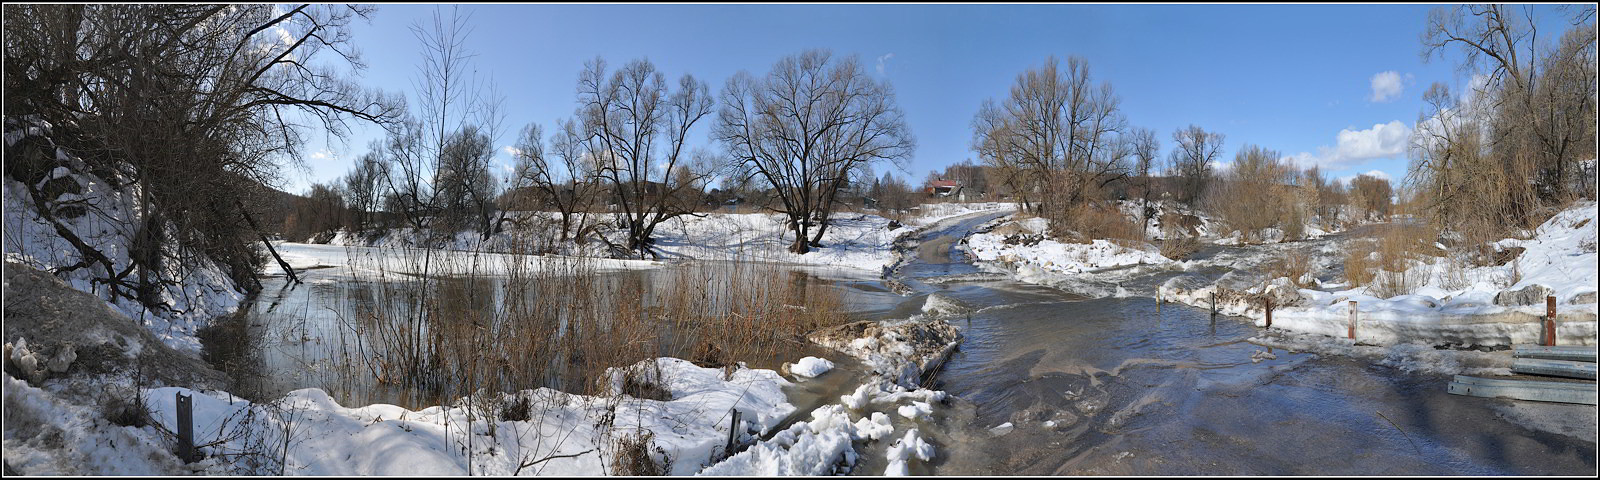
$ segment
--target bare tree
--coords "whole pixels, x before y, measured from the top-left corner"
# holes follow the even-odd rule
[[[384,145],[384,158],[388,163],[385,182],[391,194],[385,206],[399,209],[398,214],[420,233],[431,227],[450,230],[471,225],[487,240],[500,223],[493,218],[496,210],[494,202],[499,186],[488,167],[504,116],[499,107],[502,99],[473,75],[472,60],[477,56],[464,46],[471,33],[470,15],[461,13],[457,5],[448,14],[437,8],[427,21],[413,24],[411,30],[421,46],[422,55],[413,82],[418,101],[416,115],[390,129]]]
[[[242,222],[255,184],[275,182],[280,165],[298,162],[303,126],[315,125],[337,136],[348,132],[347,120],[389,122],[397,106],[391,99],[348,82],[334,66],[362,67],[349,42],[349,22],[369,16],[369,7],[301,5],[5,5],[5,114],[8,122],[38,120],[52,126],[51,141],[73,152],[82,163],[63,161],[38,149],[7,149],[8,172],[24,177],[41,176],[58,165],[97,176],[119,189],[137,184],[140,218],[129,219],[138,250],[124,269],[59,225],[64,238],[75,245],[85,262],[65,269],[104,267],[106,274],[97,278],[119,296],[129,287],[145,305],[159,306],[156,288],[176,280],[164,274],[204,256],[227,265],[236,284],[250,285],[262,260],[249,245],[259,234]],[[39,194],[34,201],[41,206],[54,200]]]
[[[347,206],[352,209],[355,216],[354,223],[357,230],[363,230],[374,221],[373,214],[380,206],[384,176],[387,163],[383,161],[381,150],[383,143],[379,141],[374,141],[369,152],[361,156],[353,167],[340,181]]]
[[[1221,133],[1208,132],[1197,126],[1177,129],[1173,134],[1174,146],[1170,156],[1170,176],[1176,176],[1178,181],[1179,200],[1191,205],[1203,196],[1212,176],[1213,165],[1220,155],[1224,137]]]
[[[584,137],[579,125],[571,121],[560,121],[555,132],[550,135],[548,153],[545,147],[542,127],[537,124],[527,124],[515,148],[514,186],[536,188],[544,201],[555,207],[560,216],[561,230],[559,241],[564,242],[575,237],[581,242],[586,230],[587,210],[598,188],[595,169],[597,165],[584,149]],[[584,210],[583,215],[579,216],[580,210]],[[576,217],[577,225],[572,224]]]
[[[435,190],[435,200],[439,206],[440,221],[435,225],[452,231],[469,226],[477,229],[485,241],[493,232],[494,197],[498,195],[497,185],[489,164],[495,150],[490,135],[476,125],[469,124],[447,138],[447,142],[437,161],[433,183]]]
[[[1594,7],[1589,5],[1569,9],[1573,27],[1565,32],[1554,49],[1538,43],[1539,33],[1534,5],[1515,7],[1491,4],[1442,7],[1431,10],[1422,39],[1424,60],[1443,55],[1454,46],[1465,56],[1458,68],[1467,73],[1485,72],[1486,80],[1474,95],[1485,101],[1481,126],[1487,130],[1482,140],[1495,171],[1489,175],[1509,178],[1503,182],[1473,182],[1478,185],[1498,184],[1494,190],[1466,193],[1471,196],[1496,195],[1493,223],[1514,228],[1530,226],[1540,220],[1532,216],[1537,206],[1564,203],[1573,191],[1592,196],[1576,165],[1594,152],[1595,94],[1595,44]],[[1436,197],[1428,203],[1441,207],[1447,202]],[[1431,190],[1438,194],[1445,184],[1437,184]],[[1430,158],[1426,163],[1438,168],[1440,163]]]
[[[878,161],[901,162],[915,147],[889,83],[873,80],[854,56],[836,60],[827,50],[810,50],[780,59],[766,76],[758,78],[742,71],[729,80],[722,94],[723,102],[713,136],[722,142],[729,157],[751,174],[765,179],[779,198],[795,237],[789,251],[803,254],[820,244],[838,193],[856,171]]]
[[[1125,138],[1129,141],[1134,161],[1133,174],[1137,176],[1135,185],[1138,190],[1138,197],[1141,201],[1141,211],[1140,215],[1141,231],[1147,232],[1150,219],[1155,212],[1149,205],[1152,194],[1153,180],[1151,176],[1152,171],[1157,171],[1161,168],[1159,154],[1160,144],[1153,130],[1145,128],[1136,127],[1131,129]]]
[[[1362,174],[1351,180],[1349,190],[1352,206],[1362,213],[1363,217],[1383,219],[1388,217],[1391,211],[1394,192],[1388,180],[1381,178]]]
[[[975,134],[973,146],[986,163],[1000,168],[1020,193],[1025,208],[1031,195],[1039,200],[1038,211],[1067,220],[1078,206],[1098,196],[1099,189],[1128,174],[1129,147],[1117,135],[1128,127],[1119,107],[1119,100],[1108,84],[1091,85],[1087,61],[1069,56],[1064,70],[1053,56],[1040,68],[1030,69],[1019,76],[1008,97],[1001,102],[986,101],[974,119]]]
[[[588,154],[598,160],[597,175],[609,183],[620,211],[616,212],[619,225],[627,229],[627,238],[618,250],[640,255],[657,255],[652,249],[654,228],[668,219],[694,213],[679,201],[678,189],[697,188],[694,181],[689,184],[670,182],[670,176],[681,166],[697,163],[684,148],[690,128],[711,111],[712,100],[704,83],[687,74],[681,77],[675,90],[670,90],[664,75],[648,60],[635,60],[607,76],[605,61],[598,58],[585,64],[578,83],[579,116]],[[700,181],[710,177],[713,167],[702,164],[695,175]],[[712,157],[700,156],[701,163],[711,163]]]
[[[1222,220],[1231,227],[1242,232],[1247,240],[1263,240],[1261,233],[1268,228],[1279,228],[1291,233],[1303,226],[1293,185],[1298,172],[1283,162],[1279,152],[1254,145],[1245,145],[1237,153],[1228,170],[1210,196],[1211,210],[1218,213]]]

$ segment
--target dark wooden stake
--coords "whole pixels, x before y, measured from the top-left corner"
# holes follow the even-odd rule
[[[739,437],[738,433],[741,425],[740,412],[735,408],[731,413],[730,429],[725,447],[726,456],[732,456]]]
[[[1267,300],[1265,308],[1266,328],[1271,328],[1272,324],[1272,316],[1273,306],[1272,302],[1269,300]]]
[[[197,459],[194,444],[192,414],[192,397],[186,396],[181,393],[176,393],[178,452],[180,459],[186,463],[191,463]]]
[[[1544,323],[1545,336],[1543,345],[1548,346],[1552,346],[1556,345],[1556,326],[1555,322],[1556,310],[1556,296],[1547,296],[1547,312]]]
[[[1216,291],[1212,291],[1210,297],[1211,301],[1210,314],[1213,318],[1217,315],[1216,296]]]

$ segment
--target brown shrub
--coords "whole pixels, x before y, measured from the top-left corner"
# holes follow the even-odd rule
[[[1291,251],[1269,262],[1264,268],[1264,273],[1270,278],[1277,278],[1282,277],[1287,278],[1296,286],[1301,288],[1308,286],[1300,279],[1311,271],[1311,259],[1309,254],[1301,251]]]
[[[1144,240],[1143,230],[1140,225],[1113,205],[1086,203],[1047,216],[1050,220],[1050,235],[1060,241],[1067,242],[1088,243],[1096,239],[1119,240]]]
[[[653,444],[653,433],[642,430],[637,433],[624,436],[618,439],[615,445],[614,457],[611,465],[610,474],[618,476],[664,476],[671,472],[672,458],[660,447]],[[652,451],[660,455],[663,461],[660,465],[651,456]]]

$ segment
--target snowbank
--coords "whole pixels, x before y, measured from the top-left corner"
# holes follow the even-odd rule
[[[814,378],[834,368],[834,364],[828,360],[816,357],[807,356],[794,363],[789,369],[790,373],[797,376],[809,378]]]
[[[154,285],[152,299],[168,307],[152,310],[125,295],[112,294],[105,280],[113,275],[95,262],[81,268],[71,268],[84,263],[84,255],[57,230],[58,226],[105,256],[116,273],[129,269],[136,230],[144,215],[139,206],[140,185],[132,184],[117,188],[95,175],[76,173],[65,166],[83,164],[63,148],[55,147],[56,161],[60,163],[32,188],[51,198],[42,198],[44,205],[38,205],[26,185],[8,175],[4,179],[4,258],[45,271],[63,269],[56,275],[73,288],[99,297],[116,310],[136,320],[172,348],[197,355],[201,345],[195,334],[214,318],[237,310],[244,297],[217,263],[189,252],[180,252],[170,226],[161,230],[169,235],[162,245],[161,277],[173,282]],[[27,137],[49,144],[49,125],[30,125],[23,129],[8,121],[5,139],[8,150]],[[41,214],[41,207],[49,213],[55,223]]]
[[[1089,243],[1064,243],[1045,237],[1050,221],[1035,217],[1003,223],[986,233],[974,234],[968,238],[968,250],[978,261],[1000,263],[1016,269],[1022,277],[1047,275],[1074,274],[1124,266],[1145,264],[1156,265],[1170,263],[1171,259],[1161,256],[1157,248],[1150,244],[1130,245],[1096,239]]]
[[[978,267],[988,272],[1007,274],[1018,281],[1049,286],[1090,296],[1099,297],[1128,294],[1120,288],[1120,282],[1152,271],[1173,268],[1180,265],[1161,255],[1158,248],[1148,243],[1118,242],[1096,239],[1089,243],[1063,243],[1047,237],[1049,220],[1035,217],[1017,220],[999,219],[980,228],[980,232],[967,237],[966,247]]]
[[[859,449],[891,437],[898,431],[907,432],[883,450],[887,466],[882,475],[907,475],[912,461],[932,461],[937,447],[921,438],[917,425],[932,421],[936,411],[947,399],[945,392],[918,387],[923,372],[939,367],[960,341],[960,332],[943,318],[964,312],[965,307],[951,299],[930,297],[924,307],[925,314],[901,320],[856,322],[809,334],[808,340],[849,354],[873,369],[873,376],[850,393],[840,396],[840,403],[821,407],[813,411],[810,421],[799,422],[770,439],[754,445],[701,473],[720,475],[830,475],[852,473],[860,457]]]
[[[1284,279],[1269,280],[1233,272],[1210,284],[1187,276],[1170,279],[1158,289],[1162,298],[1209,309],[1212,292],[1216,293],[1219,313],[1256,318],[1256,325],[1265,326],[1263,297],[1274,299],[1273,329],[1340,337],[1348,336],[1353,300],[1356,314],[1356,341],[1386,345],[1420,342],[1433,345],[1509,345],[1542,341],[1545,293],[1557,297],[1557,344],[1595,345],[1597,336],[1597,316],[1600,312],[1595,300],[1600,273],[1600,256],[1596,252],[1596,225],[1600,212],[1592,201],[1565,210],[1540,226],[1531,240],[1506,239],[1496,243],[1503,250],[1519,247],[1525,249],[1514,261],[1498,266],[1451,268],[1448,258],[1429,263],[1416,262],[1403,276],[1422,280],[1411,294],[1383,298],[1370,294],[1375,291],[1367,286],[1333,291],[1294,288]]]
[[[641,260],[494,253],[477,251],[414,248],[408,247],[376,247],[342,246],[282,242],[275,245],[279,253],[297,272],[327,267],[336,267],[340,273],[374,276],[382,274],[418,275],[426,272],[431,275],[463,275],[467,274],[503,276],[514,272],[559,274],[576,269],[604,272],[656,268],[664,266],[661,262]],[[270,262],[264,267],[263,275],[278,276],[284,275],[275,263]]]
[[[596,475],[609,471],[617,438],[642,430],[653,432],[654,445],[672,459],[672,475],[693,474],[716,459],[728,436],[730,410],[741,411],[741,439],[764,434],[794,410],[780,389],[788,383],[771,370],[738,369],[728,378],[722,369],[701,368],[679,359],[658,359],[671,401],[572,395],[544,388],[413,411],[384,403],[347,409],[318,389],[300,389],[271,404],[256,404],[219,392],[204,392],[178,387],[149,388],[142,392],[155,424],[142,427],[106,425],[97,412],[80,411],[90,407],[68,405],[60,396],[7,377],[4,384],[7,421],[6,460],[21,473],[106,474],[170,474],[191,471],[204,474],[376,475]],[[176,399],[179,394],[192,397],[196,443],[207,458],[187,468],[177,463],[164,430],[175,431]],[[13,426],[55,431],[56,450],[43,450],[39,442],[19,440],[12,433]]]
[[[924,204],[902,226],[878,215],[846,212],[836,213],[821,241],[822,245],[805,254],[794,254],[787,251],[793,240],[793,234],[786,226],[787,216],[777,213],[757,213],[741,214],[712,212],[697,216],[682,216],[667,220],[655,229],[656,250],[665,259],[743,260],[854,268],[876,273],[896,261],[892,249],[895,240],[922,227],[947,218],[979,212],[1009,209],[1008,204],[990,203]],[[399,248],[425,244],[438,249],[468,251],[509,252],[511,245],[550,244],[513,239],[514,235],[540,235],[534,230],[558,221],[554,212],[516,212],[517,224],[527,226],[522,229],[497,234],[485,241],[471,231],[425,241],[412,228],[396,228],[370,238],[341,231],[335,234],[330,245]],[[572,245],[549,245],[553,249],[571,255],[602,257],[606,255],[599,242],[591,242],[583,248]],[[620,230],[602,229],[615,242],[622,242]]]

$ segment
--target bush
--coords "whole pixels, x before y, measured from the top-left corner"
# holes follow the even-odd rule
[[[653,433],[641,430],[637,433],[623,436],[615,444],[614,458],[611,467],[611,474],[619,476],[664,476],[671,472],[672,459],[662,448],[653,444]],[[652,450],[663,459],[659,465],[652,456]]]
[[[655,361],[644,363],[625,368],[622,373],[621,394],[640,399],[646,399],[662,401],[668,401],[672,400],[671,392],[662,385],[663,381],[659,366]]]
[[[1264,272],[1270,278],[1287,278],[1297,287],[1307,287],[1306,283],[1301,279],[1311,271],[1311,258],[1306,252],[1294,251],[1274,259],[1264,267]]]

